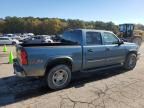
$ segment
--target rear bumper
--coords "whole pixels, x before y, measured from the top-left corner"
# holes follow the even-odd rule
[[[15,58],[13,66],[14,70],[14,74],[15,74],[20,77],[25,77],[26,75],[23,69],[18,63],[16,59]]]

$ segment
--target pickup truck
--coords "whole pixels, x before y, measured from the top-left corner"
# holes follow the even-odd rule
[[[136,65],[138,57],[138,48],[137,44],[124,42],[117,37],[113,32],[102,30],[77,29],[66,31],[65,31],[61,39],[61,42],[57,43],[37,44],[25,44],[17,45],[16,47],[17,57],[14,61],[13,68],[14,66],[14,72],[17,76],[26,77],[30,76],[33,77],[41,77],[46,79],[47,84],[49,88],[54,89],[60,89],[64,88],[70,83],[72,74],[74,72],[86,73],[91,72],[98,72],[98,70],[110,69],[111,68],[121,67],[127,70],[129,70],[133,69]]]

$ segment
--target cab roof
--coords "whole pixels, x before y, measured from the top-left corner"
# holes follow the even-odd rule
[[[90,29],[73,29],[76,30],[81,30],[83,32],[87,32],[91,31],[96,32],[102,32],[100,33],[104,32],[112,33],[114,32],[106,30],[102,30]]]

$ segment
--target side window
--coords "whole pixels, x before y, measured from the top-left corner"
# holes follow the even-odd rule
[[[101,33],[97,32],[87,32],[86,35],[86,44],[89,45],[101,45],[102,44],[102,40]]]
[[[64,42],[72,42],[80,44],[82,43],[82,31],[80,30],[75,30],[73,31],[68,31],[64,32],[63,36],[60,38],[62,38],[61,41]]]
[[[119,41],[118,40],[118,39],[114,34],[110,33],[103,33],[103,38],[104,44],[109,45],[109,44],[113,44]]]

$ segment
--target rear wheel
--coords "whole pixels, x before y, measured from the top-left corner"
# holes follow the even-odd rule
[[[126,59],[124,64],[124,68],[127,70],[131,70],[135,68],[137,62],[137,58],[136,54],[132,53],[128,55]]]
[[[48,85],[49,88],[56,90],[65,88],[69,83],[71,79],[71,71],[67,65],[59,65],[54,67],[48,72],[48,74],[46,76],[46,81]]]

